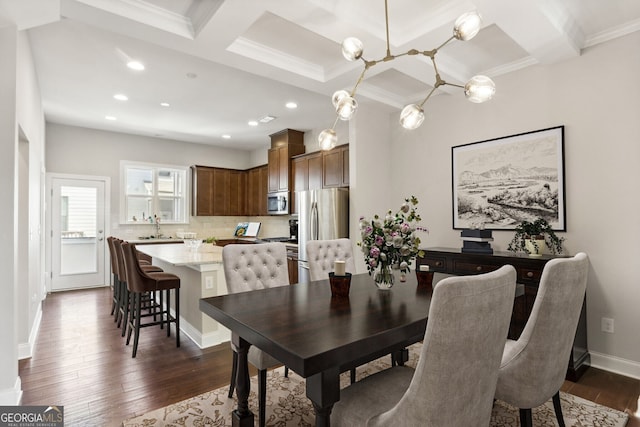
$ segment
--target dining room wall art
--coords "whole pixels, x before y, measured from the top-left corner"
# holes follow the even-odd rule
[[[452,189],[453,229],[480,228],[498,230],[514,230],[520,222],[543,218],[547,220],[554,230],[566,231],[564,155],[564,125],[456,146],[452,147]]]

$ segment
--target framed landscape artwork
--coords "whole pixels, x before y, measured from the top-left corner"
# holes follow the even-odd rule
[[[550,128],[452,147],[453,228],[457,229],[482,227],[495,230],[513,230],[521,221],[533,221],[538,218],[545,218],[554,230],[566,231],[565,213],[564,146],[564,126]]]

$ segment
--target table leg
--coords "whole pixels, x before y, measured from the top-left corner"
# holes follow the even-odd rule
[[[247,356],[250,344],[233,333],[232,339],[234,344],[237,348],[237,353],[238,357],[237,361],[236,382],[236,393],[238,400],[238,408],[232,412],[232,427],[254,427],[254,414],[249,410],[248,401],[250,390],[250,382]]]
[[[338,401],[340,396],[339,371],[337,367],[311,376],[306,379],[306,395],[311,400],[315,410],[316,418],[316,427],[330,427],[330,416],[334,403]]]

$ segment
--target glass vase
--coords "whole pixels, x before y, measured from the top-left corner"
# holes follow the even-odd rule
[[[394,282],[394,277],[391,265],[380,264],[377,268],[374,274],[374,281],[377,287],[382,290],[388,290],[393,286]]]

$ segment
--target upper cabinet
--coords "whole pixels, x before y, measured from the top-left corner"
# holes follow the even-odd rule
[[[297,156],[292,161],[294,173],[294,191],[300,191],[326,188],[341,187],[349,187],[349,145],[345,144],[328,151],[320,151]]]
[[[342,187],[349,187],[349,150],[348,145],[342,145],[323,153],[323,188]]]
[[[291,157],[301,154],[305,152],[303,132],[289,129],[286,129],[277,133],[270,135],[271,141],[271,147],[268,152],[268,192],[274,192],[289,191],[293,189],[292,180]]]
[[[244,171],[220,168],[216,168],[203,166],[192,166],[193,187],[194,191],[192,202],[192,214],[196,216],[206,216],[245,215],[246,209],[247,173]]]
[[[246,215],[257,216],[267,215],[267,191],[268,169],[267,164],[262,166],[250,169],[247,172]]]

